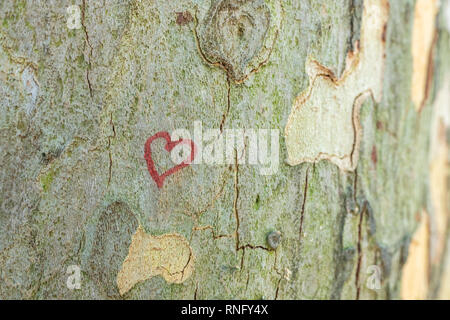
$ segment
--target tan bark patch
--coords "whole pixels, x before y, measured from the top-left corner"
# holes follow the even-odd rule
[[[167,234],[160,236],[154,236],[146,234],[141,225],[133,236],[128,255],[123,263],[122,267],[117,276],[117,284],[121,295],[127,292],[137,283],[151,278],[160,274],[168,283],[181,283],[191,276],[194,269],[194,257],[192,249],[189,245],[188,241],[182,236],[178,234]]]
[[[295,165],[305,162],[317,162],[325,158],[344,170],[354,170],[357,164],[361,130],[359,119],[359,110],[364,101],[371,95],[376,101],[381,101],[385,58],[385,35],[389,12],[389,2],[384,0],[365,0],[361,33],[361,48],[349,53],[346,68],[341,78],[337,79],[331,70],[314,60],[307,61],[306,68],[310,78],[310,86],[295,101],[285,129],[285,135],[288,154],[288,164]]]
[[[438,295],[438,299],[445,300],[450,300],[450,253],[450,249],[447,254],[447,258],[445,263],[444,268],[442,279],[440,286]]]
[[[407,261],[403,268],[401,287],[401,298],[405,300],[422,300],[427,298],[429,283],[429,241],[430,237],[429,226],[429,220],[428,215],[425,211],[422,212],[420,224],[413,237],[410,244]]]
[[[438,0],[417,0],[415,9],[412,44],[413,67],[413,71],[411,91],[411,97],[417,111],[420,110],[427,96],[427,86],[430,58],[434,41],[435,29],[435,21],[438,10]]]
[[[433,247],[432,258],[433,256],[433,263],[438,263],[442,255],[445,244],[445,239],[449,214],[447,208],[447,182],[448,162],[447,164],[448,146],[444,137],[443,141],[441,139],[442,144],[440,144],[436,156],[433,160],[430,167],[430,187],[431,199],[434,212],[433,216],[436,229],[436,243]],[[445,128],[442,122],[438,127],[445,135]]]

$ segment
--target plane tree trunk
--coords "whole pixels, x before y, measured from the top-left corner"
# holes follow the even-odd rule
[[[291,0],[249,0],[189,1],[129,0],[81,1],[7,0],[0,2],[0,298],[5,299],[101,299],[349,299],[450,298],[450,262],[448,222],[448,149],[450,101],[450,2],[425,0]],[[262,165],[249,163],[251,140],[245,140],[244,149],[235,148],[222,163],[210,149],[229,129],[248,130],[275,132],[280,141],[272,140],[268,155],[279,145],[279,154],[271,172],[263,174]],[[156,183],[161,172],[173,167],[163,138],[145,145],[149,138],[162,131],[172,134],[175,129],[187,129],[198,150],[194,162]],[[203,139],[197,135],[200,124]],[[259,138],[258,153],[264,141]]]

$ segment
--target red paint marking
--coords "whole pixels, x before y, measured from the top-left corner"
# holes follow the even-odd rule
[[[147,167],[150,174],[152,178],[157,184],[158,188],[162,188],[165,178],[171,175],[185,167],[189,166],[193,161],[195,157],[196,153],[196,147],[193,141],[189,139],[180,139],[177,141],[172,141],[170,136],[168,132],[158,132],[153,136],[148,139],[145,144],[144,153],[144,157],[147,163]],[[160,138],[165,139],[166,143],[165,149],[170,153],[174,147],[180,144],[187,144],[191,146],[191,152],[190,159],[179,164],[160,175],[157,173],[154,162],[152,158],[152,154],[151,145],[153,141]]]

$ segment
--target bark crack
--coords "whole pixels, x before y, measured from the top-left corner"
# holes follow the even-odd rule
[[[86,42],[85,42],[89,48],[88,59],[88,65],[86,71],[86,77],[89,90],[91,98],[93,97],[93,92],[92,85],[90,80],[91,60],[93,49],[89,39],[89,34],[88,34],[86,25],[85,20],[86,0],[82,0],[81,15],[81,22],[85,35]]]
[[[224,191],[228,176],[227,174],[224,174],[225,178],[222,178],[223,180],[221,185],[219,189],[216,193],[213,199],[202,209],[196,213],[192,213],[194,214],[189,216],[191,216],[195,219],[198,217],[200,217],[209,209],[214,207],[215,203],[222,195]]]
[[[227,234],[219,234],[217,235],[213,226],[209,225],[205,226],[196,226],[192,228],[192,232],[190,240],[191,243],[194,234],[197,230],[198,231],[210,230],[212,234],[212,238],[215,240],[222,238],[233,238],[234,236],[235,235]]]
[[[198,282],[196,282],[196,287],[194,293],[194,300],[197,300],[198,284]]]
[[[249,290],[248,289],[249,282],[250,276],[250,272],[248,269],[247,274],[246,287],[245,291]]]
[[[234,188],[235,186],[235,196],[233,205],[233,209],[236,221],[235,237],[236,245],[236,252],[241,250],[243,251],[241,259],[241,270],[243,270],[244,259],[245,255],[245,250],[250,249],[254,250],[258,249],[266,251],[270,251],[270,249],[260,245],[247,244],[240,246],[240,237],[239,232],[240,224],[240,220],[238,208],[239,192],[239,166],[237,152],[235,149],[235,183]]]
[[[222,134],[224,126],[225,123],[229,113],[231,106],[230,96],[231,88],[231,82],[229,77],[227,75],[227,108],[224,114],[223,115],[222,120],[220,126],[220,133]]]
[[[189,255],[187,262],[184,266],[182,270],[181,271],[171,272],[170,273],[169,269],[164,266],[159,266],[159,268],[166,271],[168,275],[173,276],[178,275],[176,274],[181,274],[181,279],[185,278],[184,277],[184,273],[185,271],[192,259],[193,253],[192,255],[192,250],[190,250]],[[156,248],[152,248],[152,250],[154,249]]]
[[[270,251],[270,249],[266,247],[259,245],[245,244],[247,245],[244,245],[238,248],[237,250],[254,249],[261,249],[266,251]]]
[[[112,119],[112,113],[110,113],[110,124],[112,128],[113,132],[113,136],[108,136],[108,143],[109,161],[109,172],[108,181],[108,185],[109,187],[112,177],[112,170],[113,162],[111,150],[111,138],[115,138],[116,137],[116,133],[115,126]]]
[[[274,300],[277,300],[279,292],[281,282],[282,278],[281,277],[278,281],[276,289],[275,294]]]
[[[362,240],[362,229],[364,217],[364,215],[366,211],[366,206],[365,204],[362,210],[361,210],[359,223],[358,226],[358,237],[357,250],[358,258],[356,272],[355,280],[356,292],[356,300],[359,300],[360,296],[360,276],[362,260],[362,248],[361,244]]]
[[[239,231],[240,223],[239,214],[237,206],[238,206],[239,192],[239,167],[237,155],[237,151],[235,151],[235,171],[234,184],[235,194],[233,206],[233,209],[236,221],[235,235],[236,239],[236,251],[240,251],[239,243],[240,245]]]
[[[307,195],[308,185],[308,183],[309,167],[306,172],[305,183],[303,195],[303,200],[302,205],[300,218],[299,237],[299,241],[301,241],[303,227],[304,217],[305,207]]]

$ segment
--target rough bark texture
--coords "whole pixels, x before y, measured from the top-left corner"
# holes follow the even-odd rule
[[[296,98],[311,85],[306,68],[308,59],[327,67],[327,75],[338,79],[345,73],[347,54],[355,50],[360,38],[365,3],[375,0],[254,0],[193,1],[141,0],[78,0],[74,1],[2,0],[0,10],[0,298],[46,299],[57,298],[194,299],[393,299],[415,296],[422,298],[450,298],[450,243],[448,223],[448,152],[447,143],[449,135],[450,47],[449,1],[441,1],[437,15],[429,22],[436,25],[429,55],[424,103],[417,109],[410,96],[414,69],[412,47],[416,0],[389,0],[389,15],[383,38],[386,48],[384,65],[383,91],[381,101],[368,97],[360,109],[361,138],[356,169],[345,171],[327,160],[289,165],[284,131]],[[201,121],[204,128],[280,129],[280,165],[276,174],[263,176],[258,167],[238,163],[218,166],[192,165],[170,176],[159,189],[149,175],[144,157],[144,143],[157,132],[185,128],[192,133],[194,121]],[[416,237],[425,244],[417,272],[403,272],[406,260],[415,258],[412,238],[422,221],[427,221],[425,230]],[[148,280],[138,281],[128,290],[121,290],[117,282],[133,281],[125,273],[140,263],[149,268]],[[66,286],[68,266],[77,265],[81,268],[81,289],[71,290]],[[66,7],[76,4],[81,10],[80,29],[68,29]],[[273,231],[281,232],[281,242],[275,251],[270,249],[266,236]],[[167,166],[169,156],[162,145],[155,145],[154,158]],[[381,273],[379,290],[368,285],[374,265]]]

